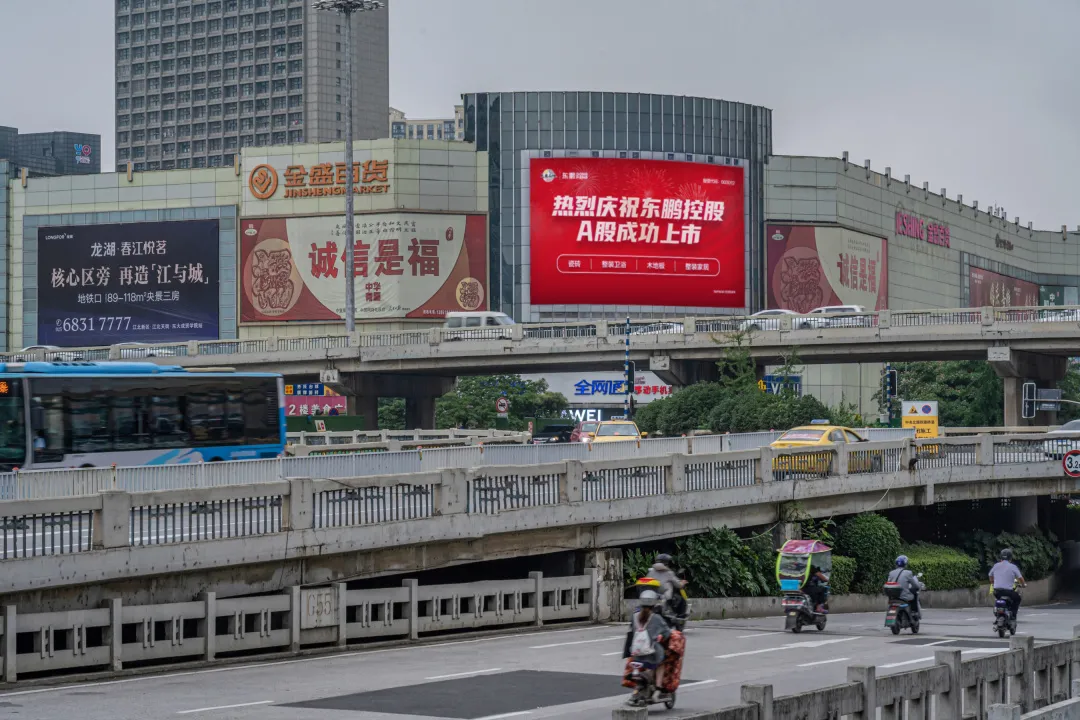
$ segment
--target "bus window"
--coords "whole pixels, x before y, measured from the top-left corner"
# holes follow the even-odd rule
[[[62,462],[67,451],[67,440],[64,401],[62,396],[51,395],[47,396],[34,396],[32,402],[34,441],[34,463],[50,462]]]
[[[16,379],[0,380],[0,466],[9,469],[16,466],[24,466],[26,457],[26,425],[21,381]]]
[[[146,408],[145,398],[141,397],[119,396],[112,399],[114,442],[114,447],[117,451],[132,450],[144,450],[152,447]]]
[[[186,421],[181,405],[182,398],[172,395],[168,396],[155,396],[151,398],[150,413],[150,423],[154,447],[159,448],[183,448],[190,444]]]
[[[245,436],[244,395],[242,391],[236,390],[231,390],[227,393],[226,414],[226,437],[234,444],[241,445],[245,443]]]
[[[71,432],[71,453],[84,454],[106,452],[112,449],[111,435],[109,424],[109,398],[105,396],[94,396],[90,397],[69,397]]]

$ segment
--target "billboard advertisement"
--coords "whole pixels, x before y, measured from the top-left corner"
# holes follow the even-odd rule
[[[820,306],[851,304],[863,306],[869,311],[888,309],[888,253],[885,239],[839,227],[779,224],[766,224],[767,260],[767,302],[769,308],[781,308],[804,314]]]
[[[219,312],[219,225],[217,220],[184,221],[54,227],[43,227],[38,229],[38,343],[59,346],[100,346],[126,342],[165,342],[218,339]]]
[[[482,215],[410,213],[357,214],[354,221],[355,240],[354,275],[357,319],[418,318],[441,318],[449,311],[485,310],[487,306],[486,216]],[[326,321],[343,320],[345,309],[345,216],[305,217],[241,220],[241,322]]]
[[[638,305],[737,308],[745,306],[745,254],[744,175],[743,168],[686,162],[589,158],[532,159],[530,174],[530,215],[531,303],[540,304]]]
[[[974,267],[969,267],[969,307],[1013,307],[1038,306],[1040,297],[1040,285]]]

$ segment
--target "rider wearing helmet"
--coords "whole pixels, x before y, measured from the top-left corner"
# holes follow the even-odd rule
[[[676,615],[682,615],[685,611],[685,605],[680,592],[686,581],[681,580],[672,569],[673,559],[671,555],[664,553],[657,555],[647,576],[657,580],[660,584],[660,591],[664,600]]]
[[[646,677],[650,679],[650,685],[657,687],[662,686],[662,670],[660,666],[665,656],[664,648],[670,636],[670,627],[655,609],[663,601],[654,590],[643,590],[638,599],[638,608],[631,620],[630,631],[624,651],[624,658],[630,658],[642,664]],[[638,704],[646,700],[635,694],[630,703]],[[641,633],[640,641],[649,649],[635,647]]]
[[[990,571],[989,576],[993,586],[993,593],[996,598],[1005,598],[1010,601],[1012,616],[1016,618],[1021,600],[1021,596],[1014,590],[1014,586],[1017,582],[1023,587],[1026,583],[1018,567],[1012,562],[1013,556],[1011,549],[1006,548],[1000,552],[1000,561],[994,565]]]
[[[912,609],[912,618],[916,620],[921,617],[921,607],[919,603],[919,592],[926,588],[908,567],[908,557],[901,554],[896,560],[896,568],[889,573],[888,582],[898,584],[901,590],[900,599],[909,603]]]

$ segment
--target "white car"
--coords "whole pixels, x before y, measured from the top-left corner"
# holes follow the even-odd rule
[[[676,334],[684,334],[684,325],[680,322],[658,322],[634,328],[630,331],[632,335]]]
[[[1053,439],[1048,439],[1043,442],[1043,452],[1055,460],[1060,460],[1069,450],[1080,449],[1080,420],[1072,420],[1058,428],[1047,433]]]
[[[768,309],[754,313],[741,322],[738,329],[743,332],[750,331],[766,330],[769,331],[777,331],[781,329],[781,318],[784,316],[799,316],[795,311],[784,309]]]
[[[857,305],[838,305],[836,306],[825,306],[813,309],[806,315],[792,322],[794,326],[800,329],[815,329],[845,327],[871,327],[872,318],[861,314],[867,312],[865,307]]]
[[[18,352],[22,353],[42,353],[47,361],[66,361],[70,362],[81,361],[85,359],[83,353],[79,351],[64,351],[61,347],[53,345],[36,345],[25,347]]]

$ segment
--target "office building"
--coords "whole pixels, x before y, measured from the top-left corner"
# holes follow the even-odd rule
[[[408,118],[404,112],[391,106],[389,114],[389,121],[390,137],[397,139],[451,140],[464,141],[465,132],[464,125],[464,105],[456,105],[453,118],[414,119]]]
[[[62,131],[35,133],[21,133],[14,127],[0,126],[0,159],[8,160],[12,168],[26,168],[32,175],[71,175],[96,174],[100,172],[100,135]]]
[[[336,13],[312,9],[310,0],[116,0],[116,130],[118,170],[132,161],[136,170],[230,166],[241,147],[327,142],[342,139],[345,129],[344,66],[344,17]],[[354,137],[358,140],[385,137],[389,103],[388,10],[353,15],[353,61]]]

